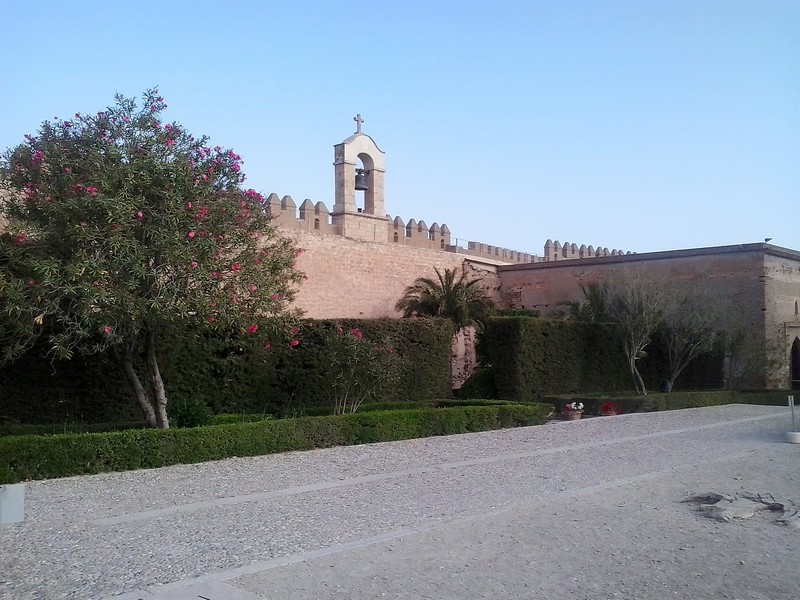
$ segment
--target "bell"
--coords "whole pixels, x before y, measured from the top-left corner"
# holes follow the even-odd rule
[[[369,189],[367,183],[367,176],[365,170],[361,169],[357,169],[355,177],[355,191],[366,191]]]

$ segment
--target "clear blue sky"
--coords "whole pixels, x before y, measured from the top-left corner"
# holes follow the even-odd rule
[[[165,116],[243,155],[248,183],[260,191],[333,204],[333,146],[353,133],[356,112],[366,118],[365,129],[386,153],[386,210],[393,216],[448,224],[454,236],[540,254],[546,238],[640,252],[773,240],[774,244],[800,250],[800,0],[504,1],[238,1],[110,0],[61,2],[0,0],[0,148],[15,145],[47,119],[104,109],[117,91],[131,97],[156,84],[170,107]]]

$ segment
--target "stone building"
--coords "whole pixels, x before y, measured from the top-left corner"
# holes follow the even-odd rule
[[[334,148],[335,201],[331,212],[324,203],[306,200],[298,207],[290,196],[269,195],[267,205],[276,222],[303,250],[298,265],[308,276],[298,293],[297,304],[310,318],[397,316],[393,305],[415,278],[434,276],[434,269],[458,268],[482,278],[501,306],[539,310],[543,317],[553,313],[561,303],[582,298],[581,286],[605,278],[610,272],[640,269],[673,286],[703,284],[721,304],[715,308],[734,313],[757,342],[755,349],[769,367],[750,385],[800,389],[800,252],[763,243],[637,254],[614,249],[547,240],[542,257],[473,241],[463,248],[453,243],[448,225],[396,218],[385,213],[384,193],[385,155],[371,137],[361,131],[362,119],[356,116],[357,131]]]

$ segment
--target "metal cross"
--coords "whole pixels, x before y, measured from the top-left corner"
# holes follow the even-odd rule
[[[364,120],[359,113],[352,119],[356,122],[357,126],[357,130],[356,133],[361,133],[361,127],[364,122]]]

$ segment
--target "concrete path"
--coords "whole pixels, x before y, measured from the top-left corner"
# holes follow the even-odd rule
[[[520,429],[242,459],[143,471],[28,483],[26,522],[2,529],[4,598],[117,600],[446,599],[753,598],[771,600],[800,598],[800,531],[776,523],[778,516],[767,511],[745,521],[726,523],[710,520],[684,501],[690,491],[762,492],[786,499],[788,506],[800,506],[800,446],[782,441],[790,425],[788,408],[733,406],[598,418]]]

